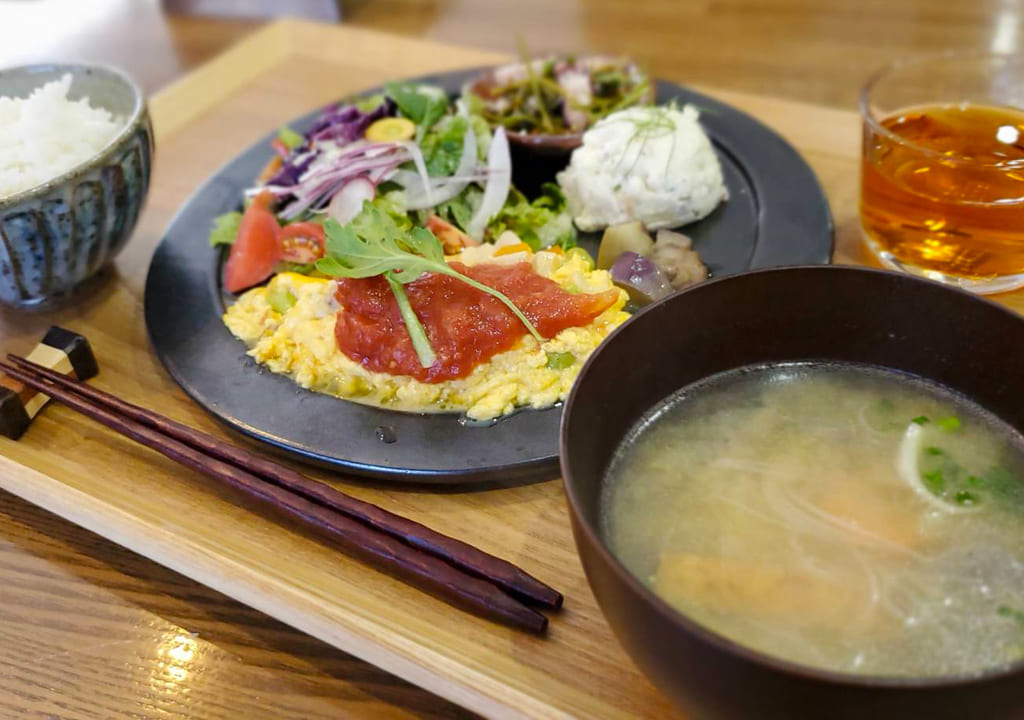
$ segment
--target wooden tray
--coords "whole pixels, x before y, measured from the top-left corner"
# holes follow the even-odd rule
[[[0,487],[448,699],[486,715],[508,717],[671,717],[675,712],[630,663],[606,625],[587,586],[573,546],[561,486],[557,481],[472,492],[381,488],[319,473],[350,492],[503,556],[558,586],[566,594],[566,610],[554,618],[548,639],[533,638],[478,620],[359,564],[302,533],[253,510],[240,498],[56,405],[46,410],[19,443],[0,438]],[[149,349],[142,317],[142,288],[149,259],[170,217],[202,180],[269,129],[344,94],[399,77],[503,61],[502,55],[344,28],[285,21],[271,25],[150,100],[157,138],[157,164],[147,208],[132,243],[116,263],[115,277],[75,307],[42,316],[0,310],[0,351],[27,352],[51,323],[75,329],[90,337],[103,368],[95,384],[187,423],[221,435],[226,434],[172,384]],[[837,227],[837,262],[868,262],[859,244],[856,213],[860,129],[856,113],[699,88],[759,117],[801,149],[828,191]],[[1003,297],[1018,310],[1024,310],[1024,293]],[[673,81],[687,81],[683,70]]]

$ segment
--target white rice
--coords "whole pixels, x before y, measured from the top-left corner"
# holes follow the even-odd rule
[[[0,199],[34,187],[54,178],[96,155],[112,141],[124,125],[125,119],[114,116],[105,109],[92,107],[86,98],[72,102],[67,96],[72,80],[71,74],[34,90],[28,98],[0,97]]]

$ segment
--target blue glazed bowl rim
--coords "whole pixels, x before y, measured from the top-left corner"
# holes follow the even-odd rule
[[[5,198],[0,198],[0,212],[46,194],[99,164],[104,164],[109,157],[114,154],[133,132],[146,112],[146,102],[144,94],[138,84],[125,72],[115,67],[99,63],[37,63],[0,69],[0,76],[21,73],[32,73],[50,71],[60,72],[97,71],[120,82],[131,90],[134,99],[134,103],[130,114],[117,134],[106,146],[93,155],[51,179]]]

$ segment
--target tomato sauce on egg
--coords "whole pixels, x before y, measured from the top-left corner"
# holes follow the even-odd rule
[[[410,303],[424,328],[437,359],[429,369],[421,366],[393,294],[384,276],[360,279],[338,279],[336,296],[342,309],[338,314],[335,330],[337,345],[346,356],[373,371],[413,377],[421,381],[434,383],[464,377],[497,354],[511,349],[528,331],[522,322],[500,301],[454,277],[436,273],[428,273],[405,286]],[[506,295],[535,326],[542,336],[549,338],[568,328],[586,326],[615,303],[620,291],[613,289],[594,294],[572,294],[551,280],[536,273],[530,263],[505,264],[485,263],[469,266],[454,262],[451,268]]]

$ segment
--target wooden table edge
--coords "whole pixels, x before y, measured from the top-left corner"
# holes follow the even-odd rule
[[[426,690],[470,710],[489,717],[516,718],[555,718],[571,716],[527,694],[512,690],[508,686],[411,640],[404,644],[382,643],[382,638],[395,636],[392,632],[383,633],[371,619],[354,612],[333,615],[336,625],[322,620],[323,610],[313,597],[297,589],[270,582],[224,556],[213,556],[189,541],[67,485],[51,476],[0,455],[0,487],[24,500],[145,557]],[[291,603],[285,608],[277,600],[286,595]]]

